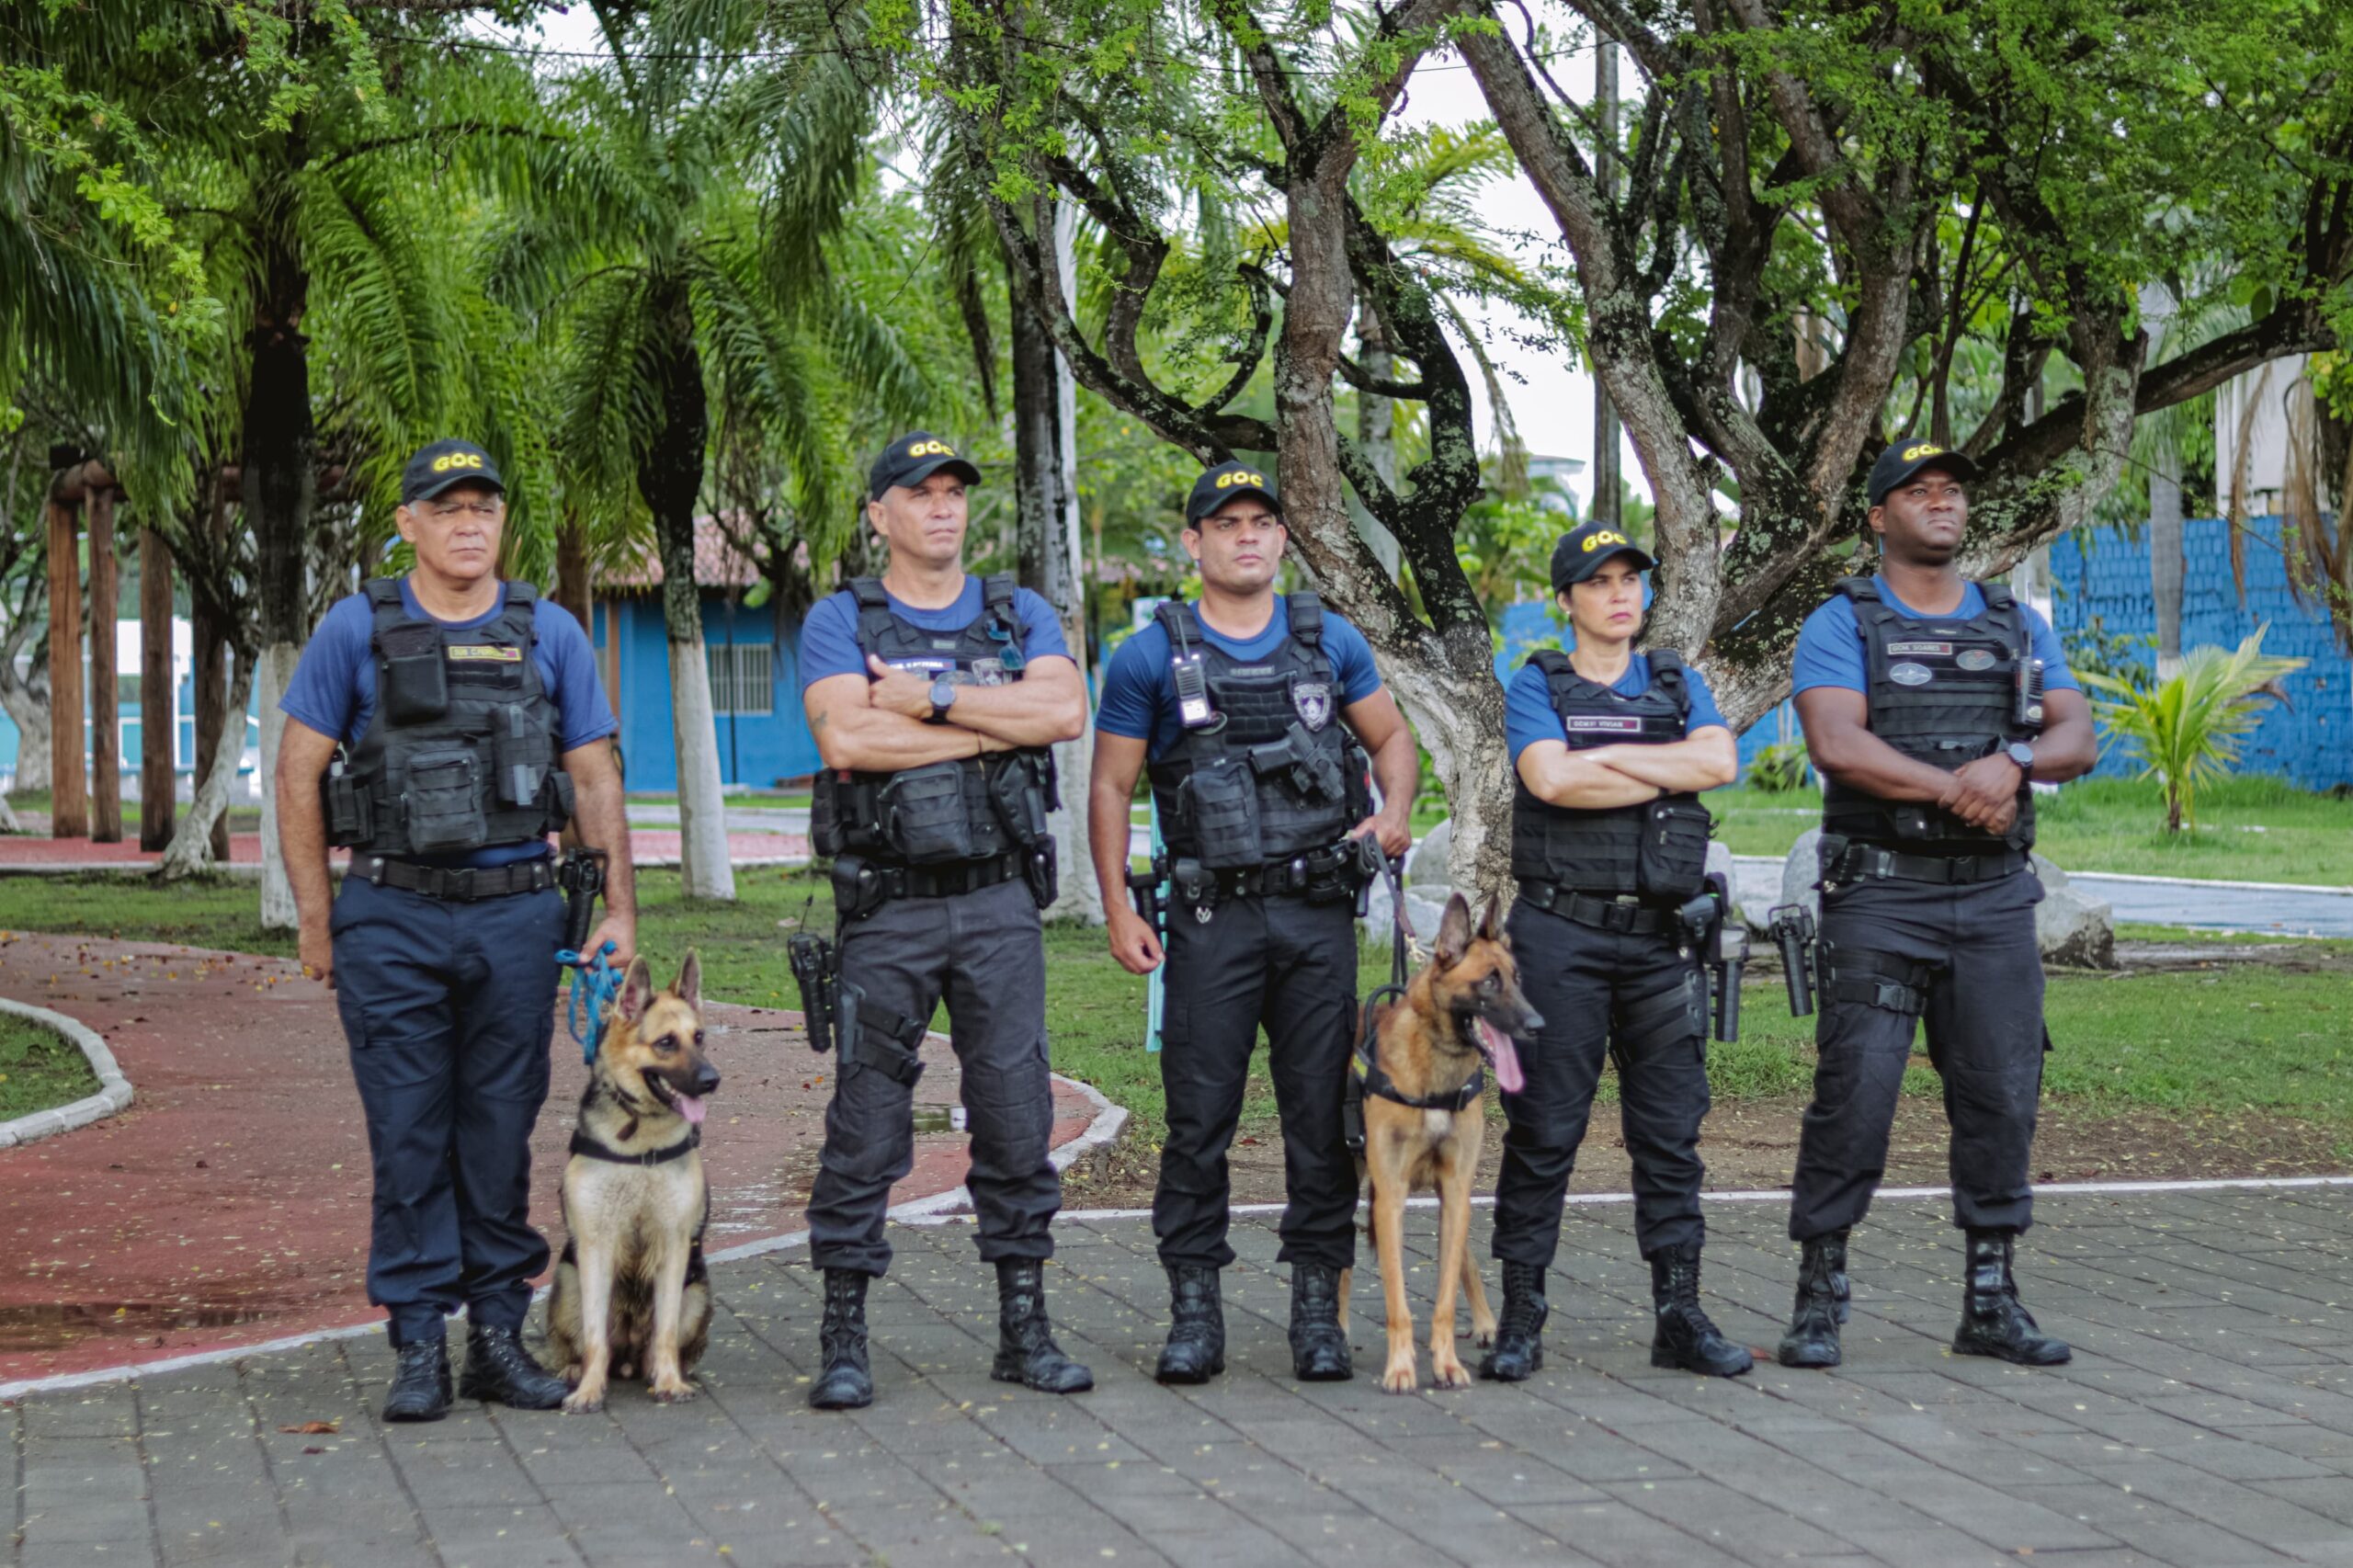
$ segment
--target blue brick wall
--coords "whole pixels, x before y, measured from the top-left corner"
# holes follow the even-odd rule
[[[2278,518],[2265,516],[2245,525],[2246,590],[2243,603],[2230,568],[2228,522],[2215,517],[2186,522],[2182,639],[2185,651],[2210,644],[2233,647],[2266,622],[2265,653],[2305,658],[2308,665],[2283,683],[2291,706],[2267,704],[2257,728],[2242,741],[2237,772],[2280,776],[2311,790],[2353,781],[2353,666],[2318,603],[2299,603],[2289,590]],[[2154,636],[2155,626],[2146,534],[2136,540],[2115,530],[2085,528],[2053,543],[2054,622],[2063,638],[2097,618],[2110,635]],[[2130,776],[2141,765],[2120,749],[2103,756],[2097,774],[2105,777]],[[2139,650],[2143,665],[2154,669],[2154,646]]]

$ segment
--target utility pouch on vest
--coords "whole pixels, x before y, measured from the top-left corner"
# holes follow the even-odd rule
[[[540,803],[544,782],[548,775],[544,749],[533,746],[523,711],[517,707],[506,707],[494,711],[494,750],[498,802],[506,807],[524,807]]]
[[[551,788],[554,825],[560,828],[573,820],[576,812],[576,790],[573,779],[567,771],[558,768],[548,773],[547,779]]]
[[[988,772],[987,782],[997,817],[1012,842],[1026,848],[1046,839],[1049,804],[1037,769],[1025,760],[1007,758]]]
[[[404,794],[409,847],[417,853],[475,847],[487,837],[477,756],[471,751],[421,752],[409,760]]]
[[[1261,865],[1264,861],[1256,786],[1251,764],[1245,756],[1226,755],[1201,760],[1187,778],[1184,787],[1194,838],[1200,847],[1200,864],[1209,870]]]
[[[1694,896],[1703,886],[1711,819],[1706,808],[1696,801],[1668,799],[1654,801],[1647,807],[1636,863],[1637,891],[1643,895],[1681,900]]]
[[[323,805],[329,845],[338,846],[365,842],[372,836],[373,829],[370,794],[365,786],[348,773],[343,764],[338,760],[322,781]]]
[[[840,793],[846,787],[828,770],[819,775],[814,782],[812,803],[811,841],[813,854],[828,858],[838,856],[847,847],[840,800]]]
[[[835,858],[830,876],[837,918],[846,923],[867,915],[884,903],[888,894],[881,873],[860,858],[846,855]]]
[[[382,659],[378,695],[389,722],[399,725],[439,719],[449,707],[446,660],[440,629],[437,625],[418,623],[387,628],[376,635]]]
[[[931,864],[974,859],[975,846],[964,802],[964,767],[959,760],[946,760],[897,772],[878,790],[878,808],[885,839],[893,852],[911,864]]]
[[[1373,808],[1370,772],[1370,767],[1369,753],[1351,737],[1343,745],[1342,763],[1346,776],[1345,788],[1346,807],[1350,828],[1372,813]]]

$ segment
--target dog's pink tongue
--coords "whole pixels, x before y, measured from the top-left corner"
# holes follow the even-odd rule
[[[706,1113],[705,1101],[700,1097],[682,1095],[676,1097],[676,1106],[680,1114],[692,1125],[699,1125],[703,1122]]]
[[[1481,1040],[1490,1054],[1498,1085],[1504,1092],[1518,1094],[1525,1087],[1525,1078],[1514,1043],[1510,1038],[1483,1018],[1475,1020]]]

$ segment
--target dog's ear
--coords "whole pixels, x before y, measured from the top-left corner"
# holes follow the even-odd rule
[[[614,1004],[616,1016],[625,1021],[633,1022],[642,1017],[654,996],[654,989],[647,961],[642,954],[632,959]]]
[[[1472,939],[1470,908],[1462,895],[1458,892],[1449,895],[1438,934],[1435,956],[1440,969],[1450,969],[1461,961]]]
[[[691,949],[686,955],[680,971],[672,989],[675,994],[690,1007],[699,1010],[699,966],[698,954]]]
[[[1491,896],[1483,908],[1478,927],[1478,935],[1482,940],[1495,941],[1502,939],[1501,900],[1499,896]]]

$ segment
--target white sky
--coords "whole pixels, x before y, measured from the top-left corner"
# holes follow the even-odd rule
[[[1532,329],[1507,307],[1498,306],[1487,313],[1487,351],[1503,373],[1506,395],[1525,443],[1535,455],[1577,459],[1586,466],[1571,485],[1584,501],[1592,470],[1593,394],[1591,379],[1573,355],[1533,351],[1505,330],[1516,324],[1532,335]],[[1402,119],[1409,125],[1460,125],[1490,118],[1472,72],[1453,54],[1426,60],[1410,81]],[[1523,173],[1515,172],[1510,181],[1490,183],[1475,206],[1496,233],[1536,236],[1515,246],[1526,261],[1538,260],[1535,244],[1561,245],[1552,216]],[[551,50],[594,51],[600,46],[594,17],[587,6],[577,6],[566,14],[544,13],[538,28],[508,33],[476,21],[476,31]],[[1589,52],[1554,60],[1552,71],[1564,91],[1581,97],[1591,91],[1593,70]],[[1478,436],[1483,450],[1492,447],[1494,420],[1483,380],[1465,355],[1464,369],[1471,377]],[[1648,487],[1631,447],[1620,437],[1621,472],[1635,491],[1647,496]]]

